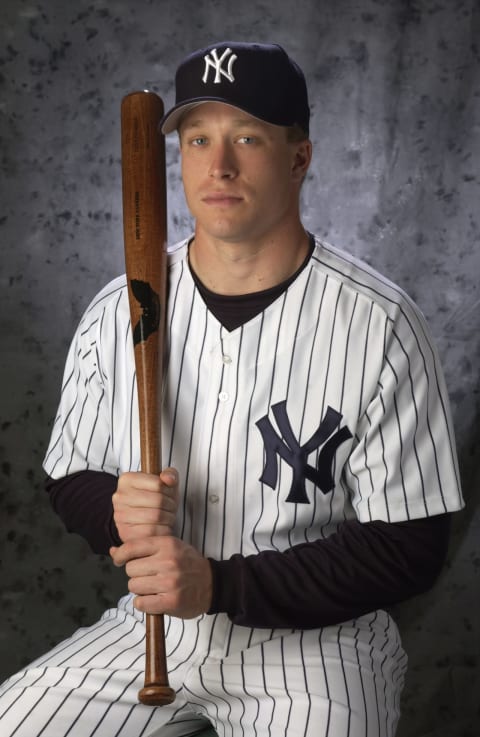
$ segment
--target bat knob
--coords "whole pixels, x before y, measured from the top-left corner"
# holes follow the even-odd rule
[[[154,685],[149,685],[141,689],[138,693],[138,699],[142,704],[150,706],[161,706],[171,704],[175,699],[176,695],[175,690],[168,686]]]

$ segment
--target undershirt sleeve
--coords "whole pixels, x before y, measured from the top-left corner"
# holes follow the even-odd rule
[[[234,555],[230,559],[221,561],[210,559],[213,578],[213,594],[209,614],[225,612],[235,624],[253,627],[315,628],[348,620],[377,609],[387,607],[425,591],[432,586],[444,562],[448,547],[450,516],[446,514],[398,523],[345,521],[329,538],[298,545],[283,552],[266,551],[250,556]],[[68,531],[83,536],[95,553],[108,554],[110,546],[122,544],[113,519],[112,497],[117,485],[117,477],[106,473],[86,470],[58,480],[47,478],[46,486],[52,505]]]
[[[349,620],[377,609],[386,608],[427,590],[432,586],[444,563],[448,546],[450,515],[444,515],[396,523],[347,521],[340,526],[337,532],[327,538],[295,546],[283,552],[269,551],[246,557],[235,555],[224,561],[211,561],[213,576],[213,597],[209,613],[226,612],[235,624],[254,627],[294,627],[304,629],[326,626]]]
[[[45,488],[48,494],[53,508],[60,518],[68,532],[79,534],[87,541],[94,553],[101,554],[108,554],[110,547],[120,545],[121,541],[113,517],[112,497],[116,489],[118,480],[116,476],[103,472],[88,470],[84,470],[56,480],[48,477],[45,483]]]

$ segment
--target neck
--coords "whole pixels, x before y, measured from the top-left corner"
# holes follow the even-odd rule
[[[307,255],[309,247],[308,235],[299,222],[297,227],[277,238],[272,236],[255,243],[231,243],[205,237],[203,233],[197,229],[189,251],[190,264],[200,280],[209,290],[218,294],[231,295],[249,294],[269,289],[285,281],[298,270]]]

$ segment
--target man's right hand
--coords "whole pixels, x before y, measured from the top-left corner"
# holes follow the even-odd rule
[[[159,476],[138,472],[123,473],[119,478],[116,491],[112,497],[115,523],[120,537],[123,542],[152,536],[173,535],[172,531],[178,506],[178,472],[172,468],[166,468]]]

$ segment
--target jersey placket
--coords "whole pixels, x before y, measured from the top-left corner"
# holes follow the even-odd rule
[[[208,479],[206,493],[205,528],[205,545],[208,551],[220,558],[224,557],[226,530],[228,523],[226,516],[227,508],[229,519],[232,515],[233,491],[229,479],[236,477],[232,465],[235,461],[235,454],[232,450],[231,436],[237,393],[236,381],[239,347],[239,330],[234,331],[235,335],[229,333],[221,328],[220,337],[211,354],[212,375],[216,378],[211,383],[209,403],[213,414],[208,453]]]

